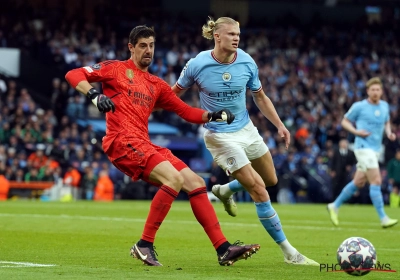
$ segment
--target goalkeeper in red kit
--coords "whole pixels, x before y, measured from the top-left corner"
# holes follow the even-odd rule
[[[122,61],[105,61],[101,63],[72,70],[66,74],[66,80],[77,90],[87,96],[100,111],[106,113],[106,135],[103,139],[102,147],[104,151],[113,165],[134,180],[142,179],[160,187],[152,201],[150,209],[141,238],[131,249],[131,255],[141,260],[145,264],[153,266],[161,266],[156,256],[153,245],[156,233],[170,209],[171,205],[181,190],[187,192],[192,210],[197,220],[201,224],[217,252],[219,265],[230,265],[241,259],[245,259],[260,249],[259,244],[243,245],[239,242],[229,243],[221,231],[220,225],[213,207],[208,199],[204,180],[196,174],[182,161],[173,155],[171,151],[165,148],[154,145],[150,140],[148,129],[148,118],[155,107],[173,111],[188,122],[200,124],[212,121],[225,121],[229,124],[234,120],[234,116],[230,111],[225,109],[217,112],[210,112],[189,106],[179,99],[166,82],[148,72],[148,68],[153,59],[155,44],[155,33],[153,29],[146,26],[137,26],[130,32],[128,47],[131,54],[130,60]],[[93,82],[102,82],[103,94],[97,91],[89,84]]]

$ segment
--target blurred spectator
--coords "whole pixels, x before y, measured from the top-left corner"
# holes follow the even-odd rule
[[[53,168],[49,167],[44,167],[42,173],[43,171],[43,175],[41,177],[41,181],[52,182],[54,181],[53,172]]]
[[[37,168],[32,168],[25,174],[24,181],[27,182],[32,182],[41,181],[41,179],[39,175],[39,172]]]
[[[67,166],[67,157],[65,149],[65,146],[61,145],[60,140],[56,138],[52,144],[47,146],[46,152],[45,153],[47,156],[52,158],[57,162],[64,168]]]
[[[65,185],[77,188],[79,187],[81,176],[77,169],[73,168],[75,167],[70,166],[64,176],[63,182]]]
[[[61,198],[61,201],[65,201],[66,202],[79,199],[81,197],[80,193],[79,184],[80,186],[81,175],[78,171],[77,169],[72,166],[69,166],[65,174],[63,180],[63,189],[65,190]]]
[[[149,71],[153,74],[163,79],[166,75],[168,70],[166,66],[164,64],[163,58],[157,58],[155,62],[149,67]]]
[[[2,99],[3,95],[7,92],[7,85],[4,79],[0,73],[0,96]],[[2,31],[0,31],[0,41],[2,36]],[[1,41],[0,43],[0,48],[1,46]]]
[[[176,45],[171,48],[171,49],[167,51],[166,56],[167,66],[172,68],[177,65],[178,60],[179,56],[179,52],[177,47]]]
[[[110,201],[114,200],[114,185],[108,175],[108,171],[102,169],[99,173],[99,177],[94,193],[94,200],[99,201]]]
[[[177,75],[174,72],[172,66],[168,66],[166,74],[164,80],[171,86],[172,86],[176,83],[177,79]]]
[[[36,149],[36,150],[34,153],[30,154],[27,160],[29,165],[35,168],[40,168],[45,165],[48,159],[46,155],[44,154],[45,146],[46,145],[41,144],[37,144]]]
[[[79,119],[84,119],[85,117],[85,110],[84,105],[81,99],[82,96],[80,95],[75,95],[72,99],[68,104],[66,109],[66,113],[70,120],[75,121]]]
[[[4,175],[2,170],[0,170],[0,200],[5,200],[7,199],[10,186],[9,182],[5,176]]]
[[[268,130],[266,130],[263,135],[263,138],[265,143],[268,147],[270,149],[276,149],[277,146],[276,143],[275,139],[273,138],[271,132]]]
[[[258,114],[250,93],[247,93],[247,105],[251,118],[270,149],[281,184],[295,192],[303,188],[302,171],[312,185],[315,176],[308,176],[314,171],[323,178],[325,165],[336,165],[337,146],[340,139],[353,140],[341,127],[340,121],[351,104],[365,97],[365,81],[372,76],[380,76],[384,84],[384,100],[389,102],[393,121],[399,141],[385,143],[385,164],[394,157],[394,153],[400,146],[400,46],[398,38],[392,34],[399,34],[399,19],[388,16],[379,23],[370,24],[363,18],[351,25],[318,22],[307,26],[286,24],[278,27],[257,26],[252,23],[241,26],[241,39],[240,46],[251,54],[259,68],[259,75],[265,91],[275,104],[276,109],[293,136],[289,152],[281,147],[281,140],[262,115]],[[70,68],[89,65],[108,59],[127,59],[127,38],[123,38],[115,22],[131,22],[128,11],[113,13],[107,9],[99,9],[93,18],[96,28],[85,19],[76,18],[71,24],[66,14],[38,20],[37,10],[12,2],[7,9],[11,12],[4,14],[0,34],[0,46],[17,47],[26,55],[38,59],[54,71],[54,77],[47,90],[38,94],[19,80],[0,75],[0,166],[7,178],[21,178],[21,173],[27,174],[33,167],[46,161],[26,160],[26,155],[36,155],[36,144],[45,144],[44,156],[53,158],[61,166],[51,170],[55,177],[63,177],[70,165],[82,160],[89,163],[96,177],[106,162],[101,149],[101,135],[97,135],[91,126],[77,126],[77,119],[87,117],[100,119],[104,118],[92,104],[77,94],[65,81],[63,75]],[[189,18],[176,21],[164,15],[148,17],[148,23],[154,25],[160,39],[151,71],[172,85],[189,59],[197,54],[199,49],[209,49],[210,42],[201,37],[194,19]],[[170,124],[179,129],[182,136],[190,136],[196,134],[197,126],[189,125],[168,112],[153,113],[153,120]],[[199,98],[195,85],[184,97],[190,105],[199,106]],[[117,170],[109,169],[111,180],[120,180],[122,173]],[[47,96],[49,104],[38,103],[38,96]],[[39,170],[40,177],[49,172],[46,167]],[[84,172],[86,163],[79,166],[79,171]],[[337,186],[337,176],[332,181]],[[93,85],[100,90],[98,83]]]
[[[400,150],[397,150],[394,158],[392,158],[389,162],[387,166],[387,168],[389,183],[392,187],[392,189],[390,195],[390,206],[394,208],[396,208],[400,206],[400,199],[399,195],[400,183]]]
[[[94,190],[97,184],[97,178],[94,174],[93,169],[89,167],[86,167],[84,173],[80,186],[81,189],[83,194],[83,198],[87,200],[93,200]]]
[[[353,151],[349,150],[349,144],[346,139],[342,139],[339,143],[339,148],[335,149],[334,154],[331,160],[331,167],[330,165],[332,181],[333,197],[336,198],[340,193],[345,185],[352,179],[351,174],[353,167],[357,162]]]
[[[25,173],[23,169],[17,169],[17,171],[10,177],[10,181],[20,182],[24,182],[25,180]]]

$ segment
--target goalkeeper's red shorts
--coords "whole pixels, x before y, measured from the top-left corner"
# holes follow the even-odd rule
[[[152,170],[160,163],[164,161],[168,161],[179,171],[187,167],[187,165],[181,160],[172,154],[172,153],[169,149],[155,145],[148,141],[138,138],[129,137],[118,135],[107,148],[104,150],[110,160],[115,167],[135,181],[141,179],[148,182],[153,183],[149,181],[149,177]]]

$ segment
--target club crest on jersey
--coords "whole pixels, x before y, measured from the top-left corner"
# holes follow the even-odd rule
[[[376,110],[374,113],[376,117],[379,117],[381,113],[380,112],[379,110]]]
[[[234,157],[229,157],[227,160],[227,165],[229,168],[235,165],[236,163],[236,161]]]
[[[130,81],[131,80],[132,80],[134,76],[134,73],[132,69],[127,69],[126,71],[126,75]]]
[[[225,72],[224,74],[223,72],[222,79],[226,82],[231,80],[231,74],[227,72]]]
[[[99,64],[95,64],[90,67],[95,70],[99,70],[101,68],[101,64],[97,63]]]

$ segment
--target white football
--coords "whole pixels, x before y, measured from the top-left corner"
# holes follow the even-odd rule
[[[364,238],[360,237],[351,237],[342,242],[337,251],[337,260],[340,265],[342,270],[351,275],[357,276],[361,276],[365,275],[369,273],[371,269],[375,268],[377,260],[377,256],[376,251],[374,247],[371,242]]]

